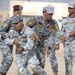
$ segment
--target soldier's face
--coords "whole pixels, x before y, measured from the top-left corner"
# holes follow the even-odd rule
[[[22,26],[23,22],[21,20],[20,22],[13,24],[14,28],[19,31],[21,31],[22,30]]]
[[[75,9],[73,8],[68,8],[68,11],[70,15],[74,14],[75,13]]]
[[[14,16],[19,15],[19,11],[14,11],[13,14],[14,12]]]
[[[45,20],[50,20],[52,18],[53,14],[49,14],[46,10],[43,14]]]

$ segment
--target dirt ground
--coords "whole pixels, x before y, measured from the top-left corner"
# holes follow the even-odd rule
[[[58,68],[59,72],[58,70],[58,75],[65,75],[65,66],[64,61],[63,48],[62,44],[60,44],[60,50],[58,50],[56,51],[56,55],[58,62]],[[14,63],[16,63],[15,60],[15,51],[13,51],[14,60],[7,74],[8,75],[18,75],[17,72],[16,64]],[[49,75],[53,75],[53,74],[49,60],[50,59],[46,57],[45,69],[48,73]],[[75,66],[74,64],[73,71],[73,75],[75,75]],[[0,51],[0,61],[1,63],[2,56]],[[28,67],[30,72],[32,73],[32,70]]]

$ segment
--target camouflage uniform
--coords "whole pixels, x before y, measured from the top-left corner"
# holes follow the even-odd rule
[[[36,59],[40,60],[38,62],[38,63],[36,62],[38,61],[36,61],[32,64],[35,65],[34,63],[38,64],[43,68],[44,68],[45,64],[45,56],[44,51],[45,53],[44,49],[45,51],[45,46],[49,46],[49,55],[52,67],[52,68],[54,72],[58,72],[58,66],[57,61],[55,55],[55,45],[59,45],[60,34],[60,30],[58,29],[58,25],[56,21],[53,19],[52,19],[48,22],[50,23],[46,25],[45,21],[44,23],[44,18],[42,17],[38,17],[37,19],[36,17],[36,22],[37,20],[36,24],[33,29],[35,33],[39,35],[41,42],[40,41],[35,51],[37,52],[35,52],[36,56]],[[37,73],[41,72],[41,70],[37,71],[39,70],[35,68],[37,68],[37,66],[35,66],[34,71],[34,73],[36,69]],[[50,25],[55,27],[53,31],[50,29],[49,30]],[[32,67],[34,67],[33,65]],[[41,75],[43,75],[42,73]]]
[[[54,75],[58,75],[58,65],[57,60],[55,54],[55,46],[59,46],[60,40],[60,31],[57,21],[55,19],[51,18],[48,23],[49,24],[44,23],[45,25],[45,29],[44,27],[45,31],[44,34],[49,34],[45,36],[48,38],[44,41],[46,48],[48,45],[49,48],[48,53],[50,61]],[[46,11],[47,11],[48,14],[54,14],[54,9],[55,7],[51,5],[49,5],[43,8],[43,12]]]
[[[72,68],[73,68],[73,59],[75,57],[75,45],[74,44],[75,44],[75,36],[74,37],[71,37],[69,35],[70,32],[74,31],[75,32],[75,16],[74,17],[69,17],[69,16],[65,19],[62,21],[62,30],[61,30],[61,35],[63,35],[66,39],[65,43],[64,43],[64,58],[65,58],[65,69],[66,69],[66,72],[65,75],[72,75]],[[73,9],[75,4],[73,2],[69,3],[69,6],[68,7],[72,8],[73,7]],[[74,5],[73,5],[74,4]]]
[[[12,63],[12,55],[10,50],[8,46],[8,45],[5,44],[4,39],[6,36],[6,35],[5,31],[1,28],[0,29],[0,36],[1,34],[0,39],[0,49],[2,53],[3,57],[1,64],[2,64],[0,67],[0,75],[6,75],[6,74]]]
[[[14,13],[15,11],[19,11],[19,13],[7,19],[3,22],[2,29],[7,33],[8,33],[12,26],[12,19],[17,15],[21,15],[22,13],[22,8],[23,10],[22,6],[18,5],[14,5],[13,8]],[[13,45],[10,45],[9,48],[12,53]],[[9,65],[8,68],[9,70]],[[10,52],[9,51],[9,53],[10,53]],[[11,55],[10,56],[11,58]],[[5,59],[4,58],[4,60],[5,60]],[[11,60],[10,61],[11,63]]]
[[[47,24],[45,28],[46,28],[47,32],[44,33],[49,33],[50,31],[50,35],[46,37],[49,38],[43,42],[45,42],[45,46],[48,46],[49,48],[48,53],[51,64],[53,71],[53,72],[57,73],[58,71],[58,65],[57,60],[55,54],[55,46],[58,45],[59,45],[59,40],[60,42],[59,38],[60,40],[60,30],[59,30],[57,22],[53,19],[51,19],[49,24]],[[52,28],[50,27],[54,26],[54,27],[53,31]],[[48,26],[49,26],[49,27],[48,28]],[[50,29],[49,30],[49,28],[50,28]]]
[[[19,74],[24,75],[31,75],[27,69],[27,63],[28,65],[27,56],[28,52],[31,50],[34,44],[32,38],[31,40],[31,35],[32,37],[34,33],[29,27],[25,26],[24,27],[23,29],[20,33],[19,31],[14,28],[16,27],[12,27],[9,32],[10,39],[9,37],[6,41],[7,44],[12,45],[13,45],[13,42],[15,38],[18,38],[20,43],[20,45],[16,45],[16,61],[17,67],[19,71]],[[19,15],[15,17],[14,18],[12,22],[16,22],[17,23],[22,19]],[[24,49],[24,50],[20,52],[17,50],[19,47],[23,47]]]
[[[11,17],[5,20],[2,26],[3,26],[3,29],[8,33],[12,26],[12,22],[13,18],[17,15],[22,15],[22,11],[23,7],[19,5],[14,5],[13,8],[13,12],[14,12],[18,11],[19,12],[15,14]],[[12,45],[10,46],[9,47],[12,53],[13,46]]]
[[[43,69],[45,65],[45,56],[44,52],[46,51],[44,51],[45,49],[44,48],[46,47],[44,46],[49,46],[49,55],[52,67],[52,68],[55,74],[56,73],[58,72],[58,67],[57,60],[55,56],[55,45],[59,45],[60,33],[60,31],[57,23],[56,20],[52,19],[50,19],[48,24],[46,24],[45,20],[44,22],[44,17],[40,16],[42,17],[33,18],[33,21],[32,19],[27,22],[27,25],[33,29],[34,31],[39,37],[41,41],[41,43],[40,41],[37,47],[37,49],[34,49],[37,51],[35,53],[38,60],[39,60],[39,64]],[[43,8],[43,12],[44,11],[48,10],[48,12],[53,13],[54,13],[54,9],[51,5],[50,8],[51,6],[51,10],[49,10],[49,4],[48,6]],[[38,70],[40,71],[38,72],[39,71],[35,68],[37,68],[37,66],[35,66],[34,71],[34,73],[36,69],[36,73],[37,72],[39,73],[40,72],[42,71]],[[36,63],[38,62],[36,61],[35,61]]]
[[[31,67],[35,74],[36,75],[38,74],[38,75],[48,75],[44,70],[43,68],[44,68],[45,65],[45,54],[44,54],[44,35],[43,35],[44,34],[44,28],[43,25],[42,25],[41,20],[42,20],[42,17],[33,18],[33,19],[31,19],[27,22],[27,25],[33,29],[33,31],[40,37],[41,42],[39,42],[39,44],[36,46],[36,44],[34,46],[31,51],[33,51],[33,53],[31,52],[29,53],[29,55],[33,55],[29,61],[30,67]],[[36,25],[35,24],[36,24]],[[34,26],[35,25],[35,26]]]

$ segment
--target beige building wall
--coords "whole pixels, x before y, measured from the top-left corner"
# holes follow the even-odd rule
[[[1,26],[3,22],[8,16],[9,18],[9,15],[8,11],[0,11],[0,24]]]
[[[54,16],[58,17],[59,18],[66,17],[68,13],[67,8],[67,4],[65,3],[58,3],[44,2],[36,2],[22,1],[16,1],[12,0],[10,3],[10,10],[11,8],[10,12],[10,16],[12,16],[13,7],[12,9],[13,5],[17,5],[18,4],[23,6],[23,10],[22,14],[25,15],[42,15],[42,8],[47,5],[51,4],[51,5],[55,6],[55,12]]]

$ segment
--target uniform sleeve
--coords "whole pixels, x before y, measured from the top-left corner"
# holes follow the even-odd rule
[[[0,26],[0,39],[5,40],[7,37],[8,33]]]
[[[0,35],[5,34],[6,34],[5,30],[0,26]]]
[[[38,21],[37,17],[35,18],[36,20],[35,26],[31,29],[37,34],[37,27],[38,29],[37,25],[36,25]]]
[[[2,28],[8,33],[11,27],[12,27],[12,23],[10,22],[12,22],[12,18],[11,17],[7,19],[3,22]]]
[[[5,44],[12,45],[13,45],[13,40],[14,42],[13,34],[14,32],[11,28],[8,34],[8,38],[6,39],[5,40]]]
[[[60,39],[61,33],[59,29],[56,31],[55,40],[55,45],[59,45],[60,43]]]
[[[27,27],[26,33],[27,31],[27,36],[30,37],[34,34],[34,32],[31,28]]]
[[[59,28],[59,26],[56,20],[54,20],[55,22],[56,31],[55,40],[55,45],[59,45],[60,44],[60,40],[61,32]]]

